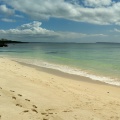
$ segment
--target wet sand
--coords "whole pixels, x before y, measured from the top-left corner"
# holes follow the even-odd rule
[[[61,72],[49,69],[38,68],[19,63],[11,60],[7,58],[0,58],[0,104],[1,102],[0,109],[0,119],[3,120],[60,120],[120,120],[120,87],[113,86],[96,81],[93,81],[88,78],[71,75],[66,74]]]

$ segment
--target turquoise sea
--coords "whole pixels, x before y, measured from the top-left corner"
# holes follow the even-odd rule
[[[120,86],[120,44],[110,43],[25,43],[23,44],[10,44],[8,47],[0,48],[0,56],[6,56],[11,58],[14,60],[43,67],[54,69],[71,74],[72,74],[89,77],[93,80],[97,80],[105,82],[111,84],[115,85]]]

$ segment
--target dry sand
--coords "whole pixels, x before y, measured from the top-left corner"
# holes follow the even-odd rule
[[[96,82],[90,82],[90,80],[81,76],[79,80],[74,80],[74,77],[67,77],[61,74],[60,75],[56,74],[52,74],[43,70],[39,70],[33,67],[23,65],[9,59],[5,58],[0,58],[0,119],[3,120],[120,120],[120,87],[112,86],[104,84],[100,84]],[[48,70],[51,71],[53,70]]]

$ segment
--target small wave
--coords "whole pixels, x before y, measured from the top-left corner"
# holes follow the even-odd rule
[[[57,54],[59,52],[55,51],[53,52],[46,52],[46,54]]]
[[[41,67],[48,68],[60,71],[66,73],[70,74],[77,75],[90,78],[90,79],[94,80],[99,81],[113,85],[120,86],[120,82],[118,81],[116,80],[118,79],[114,79],[107,77],[101,76],[90,74],[85,71],[83,71],[79,69],[73,68],[68,66],[62,65],[54,64],[39,60],[33,59],[24,59],[16,58],[12,58],[13,60],[17,60],[16,61],[25,63]]]
[[[67,52],[65,51],[61,51],[63,52],[59,51],[49,51],[51,52],[46,52],[46,54],[65,54]]]

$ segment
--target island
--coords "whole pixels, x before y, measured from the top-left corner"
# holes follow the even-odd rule
[[[0,47],[8,47],[8,44],[17,43],[26,43],[28,42],[15,41],[2,38],[1,40],[0,38]]]

